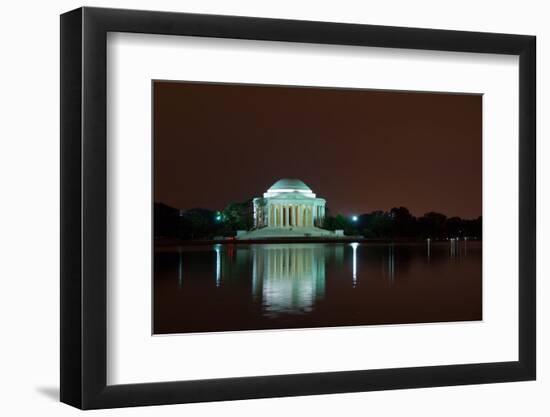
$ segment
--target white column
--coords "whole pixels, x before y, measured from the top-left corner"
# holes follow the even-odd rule
[[[287,208],[287,214],[288,212],[287,221],[287,226],[291,227],[292,226],[291,219],[291,210],[292,206],[290,205],[288,205]]]
[[[289,223],[288,222],[288,215],[289,209],[288,211],[288,206],[285,206],[285,227],[288,227]]]
[[[289,226],[291,226],[292,228],[294,219],[293,216],[293,206],[291,205],[289,205]]]
[[[286,216],[287,222],[287,227],[290,227],[291,225],[291,217],[290,219],[291,213],[291,206],[289,205],[287,205],[287,218]]]
[[[293,227],[294,220],[293,205],[289,205],[289,226]]]

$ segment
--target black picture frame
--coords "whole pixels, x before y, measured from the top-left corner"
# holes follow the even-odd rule
[[[82,409],[89,409],[320,394],[532,380],[536,378],[536,278],[535,274],[536,224],[536,145],[535,141],[536,73],[536,38],[532,36],[350,24],[211,15],[95,8],[84,7],[61,15],[61,370],[61,401]],[[328,44],[517,55],[519,62],[519,361],[505,362],[283,375],[119,385],[107,385],[106,301],[107,181],[106,41],[108,32],[122,32]]]

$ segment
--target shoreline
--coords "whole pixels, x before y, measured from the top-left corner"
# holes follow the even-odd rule
[[[395,243],[426,243],[428,239],[408,238],[397,238],[393,239],[385,238],[368,238],[357,236],[345,236],[343,237],[302,237],[255,239],[244,240],[232,239],[204,239],[184,240],[173,238],[158,238],[153,240],[153,246],[161,248],[163,247],[184,246],[210,245],[214,244],[233,245],[266,244],[289,243],[351,243],[355,242],[360,243],[376,243],[380,244]],[[446,239],[431,239],[432,243],[440,243],[449,242],[453,239],[450,238]],[[452,238],[464,241],[482,242],[482,239],[476,238],[469,238],[466,240],[463,238]]]

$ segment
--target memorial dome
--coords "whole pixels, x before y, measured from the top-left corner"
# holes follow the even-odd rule
[[[286,192],[298,191],[307,192],[311,192],[311,189],[302,181],[298,179],[293,179],[285,178],[277,181],[269,188],[268,192],[274,191],[279,192],[285,191]]]

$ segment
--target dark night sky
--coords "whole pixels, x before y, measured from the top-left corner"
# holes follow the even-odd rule
[[[478,95],[443,94],[244,85],[154,82],[155,200],[178,208],[202,207],[218,210],[229,204],[260,196],[279,178],[300,178],[320,197],[325,198],[332,213],[357,214],[399,206],[407,206],[416,217],[430,211],[437,211],[450,216],[473,218],[482,214],[482,97]]]

